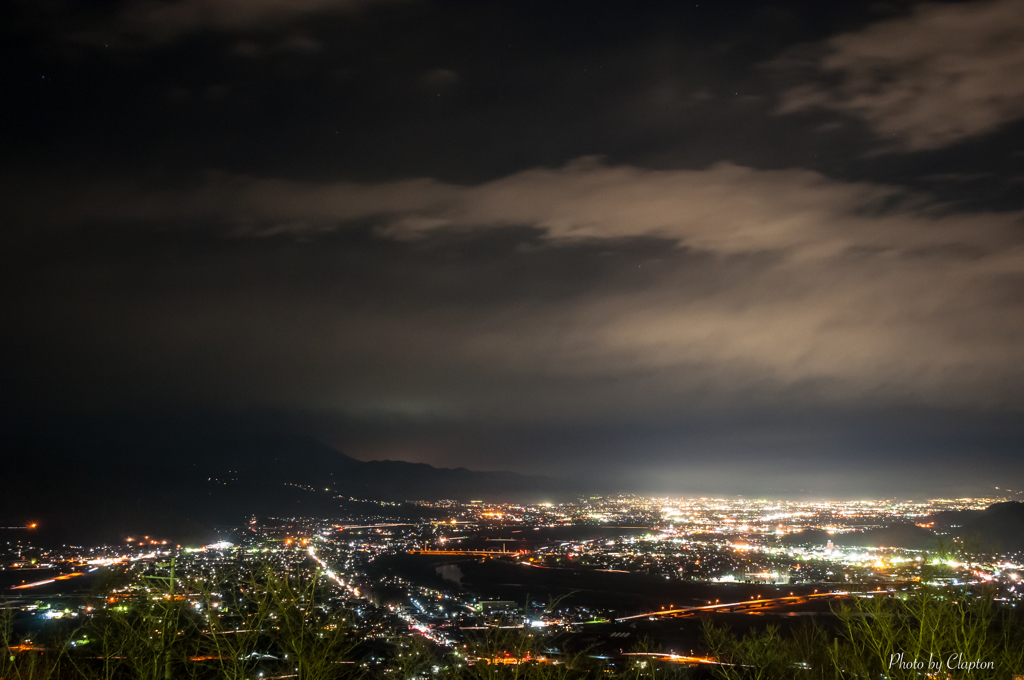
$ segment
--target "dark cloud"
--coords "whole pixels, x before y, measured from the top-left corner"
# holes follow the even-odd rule
[[[111,29],[117,34],[145,38],[162,44],[193,34],[206,31],[217,31],[229,33],[263,33],[280,31],[291,23],[313,17],[328,18],[344,12],[349,12],[384,2],[396,2],[400,0],[141,0],[127,4],[114,18]]]
[[[429,71],[421,77],[421,83],[426,87],[430,89],[439,90],[450,87],[458,83],[459,77],[457,73],[449,69],[438,68]]]
[[[970,407],[1024,404],[1006,378],[1019,375],[1024,358],[1017,339],[1024,331],[1024,311],[1011,291],[1024,279],[1019,213],[955,213],[893,187],[838,182],[804,170],[762,171],[721,164],[705,170],[653,171],[584,159],[559,169],[534,169],[479,185],[465,186],[424,179],[375,184],[349,183],[313,184],[217,175],[195,190],[148,192],[128,184],[90,189],[51,213],[40,205],[36,218],[62,225],[120,224],[120,230],[161,228],[205,235],[195,247],[212,290],[189,306],[150,309],[144,323],[170,346],[199,344],[222,355],[245,337],[261,359],[237,364],[225,390],[265,363],[289,370],[257,392],[242,388],[260,406],[286,393],[296,406],[317,407],[355,365],[403,365],[390,388],[414,394],[426,385],[402,385],[416,370],[474,387],[463,395],[360,398],[359,408],[494,417],[512,412],[487,390],[491,379],[560,384],[567,392],[544,390],[556,402],[567,398],[575,386],[602,381],[607,387],[574,398],[572,410],[589,419],[622,408],[613,395],[626,384],[645,393],[638,412],[665,404],[724,404],[792,390],[811,399],[855,404],[881,398],[893,403]],[[325,277],[323,290],[261,284],[256,270],[222,290],[215,274],[221,258],[227,272],[241,266],[247,255],[280,269],[276,248],[298,263],[342,254],[332,232],[354,230],[375,242],[382,237],[410,244],[375,246],[384,271],[394,271],[387,252],[403,252],[418,265],[403,275],[419,292],[397,290],[383,307],[356,303],[359,283]],[[592,250],[615,252],[631,243],[659,244],[645,255],[630,254],[608,282],[567,295],[509,296],[494,273],[518,270],[543,282],[551,275],[534,267],[555,259],[570,277]],[[497,235],[519,229],[529,237],[490,255],[487,273],[460,261]],[[449,286],[462,278],[493,291],[493,297],[462,303]],[[524,403],[531,418],[555,406],[542,397]],[[458,258],[435,272],[424,253]],[[362,281],[373,290],[382,283],[371,269]],[[261,327],[267,318],[281,319],[268,337]],[[404,296],[420,300],[411,308],[393,308]],[[446,283],[427,295],[437,277]],[[642,281],[620,287],[621,277]]]

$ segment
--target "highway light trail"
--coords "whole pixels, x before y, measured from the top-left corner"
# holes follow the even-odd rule
[[[24,589],[36,587],[63,580],[67,580],[79,576],[84,575],[85,572],[75,572],[53,578],[31,583],[12,587],[12,589]]]
[[[804,603],[814,599],[835,599],[849,596],[850,592],[842,591],[827,593],[820,593],[798,596],[790,596],[767,599],[757,599],[728,603],[649,612],[615,619],[616,622],[652,617],[667,616],[684,616],[690,614],[702,612],[745,610]]]

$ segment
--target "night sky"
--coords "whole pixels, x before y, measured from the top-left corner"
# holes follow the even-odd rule
[[[393,459],[578,478],[641,492],[841,496],[976,494],[1024,484],[1024,2],[617,2],[365,0],[12,0],[0,16],[0,428],[23,437],[84,428],[222,434],[308,433],[359,459]]]

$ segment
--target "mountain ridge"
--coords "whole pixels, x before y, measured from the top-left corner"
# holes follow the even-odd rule
[[[424,463],[388,460],[360,461],[308,435],[274,434],[200,442],[78,442],[74,445],[24,442],[4,445],[10,478],[40,480],[8,489],[0,499],[0,518],[13,523],[38,522],[54,540],[110,539],[137,533],[167,533],[168,537],[201,532],[216,525],[237,526],[251,516],[344,516],[343,503],[352,498],[389,502],[480,499],[497,501],[526,500],[556,491],[555,479],[500,471],[474,471],[467,468],[440,468]],[[45,476],[27,474],[42,463],[50,468]],[[103,451],[103,465],[94,463]]]

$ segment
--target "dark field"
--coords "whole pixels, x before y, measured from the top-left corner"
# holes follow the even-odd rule
[[[416,583],[440,589],[462,588],[482,599],[503,599],[524,602],[527,596],[538,599],[566,596],[565,604],[611,610],[622,616],[667,608],[705,605],[716,601],[727,602],[745,601],[757,596],[768,598],[786,595],[811,593],[821,587],[812,585],[784,586],[725,583],[721,584],[673,581],[642,575],[599,571],[588,569],[561,569],[522,565],[495,558],[458,558],[439,556],[406,555],[382,557],[374,562],[374,571],[394,574]],[[460,582],[445,580],[438,572],[438,566],[457,565],[462,574]]]

